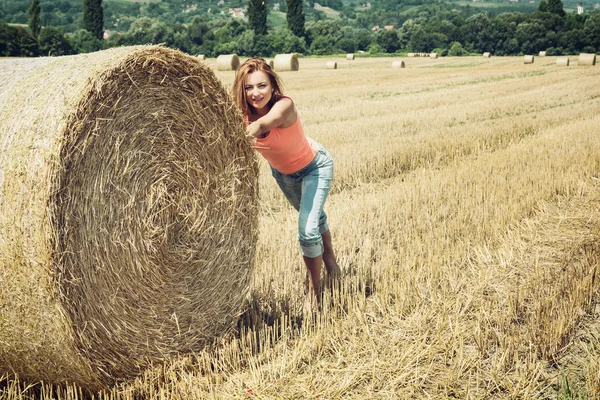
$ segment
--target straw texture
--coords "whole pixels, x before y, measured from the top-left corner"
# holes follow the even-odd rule
[[[237,54],[230,54],[228,55],[219,55],[216,62],[218,71],[234,71],[238,69],[240,65],[240,61]]]
[[[155,46],[139,46],[69,57],[0,60],[0,375],[17,373],[24,380],[76,383],[90,389],[100,389],[135,376],[152,363],[161,362],[176,355],[198,350],[233,326],[249,286],[257,229],[257,163],[244,134],[244,122],[224,89],[208,65],[178,51]]]
[[[569,66],[570,61],[569,58],[570,57],[561,57],[556,59],[556,65],[559,66]]]
[[[581,53],[578,58],[578,66],[594,66],[596,63],[596,54],[594,53]]]
[[[289,54],[277,54],[274,58],[273,63],[274,61],[274,70],[279,71],[299,71],[299,63],[297,55],[294,52]]]

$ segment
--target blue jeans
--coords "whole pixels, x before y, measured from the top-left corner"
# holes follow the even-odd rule
[[[329,192],[334,172],[333,161],[330,154],[318,143],[318,150],[313,160],[305,167],[293,174],[283,174],[271,167],[272,174],[286,197],[293,207],[299,211],[298,230],[298,238],[303,256],[314,258],[323,254],[324,249],[321,234],[328,231],[327,216],[323,209],[325,201]]]

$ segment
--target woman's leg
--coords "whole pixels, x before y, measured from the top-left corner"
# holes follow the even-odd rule
[[[331,284],[339,280],[341,273],[341,271],[338,265],[333,248],[331,234],[329,229],[321,234],[323,242],[324,251],[322,256],[329,278],[329,283]]]

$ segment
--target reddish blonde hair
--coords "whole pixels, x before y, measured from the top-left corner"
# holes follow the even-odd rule
[[[247,103],[246,96],[245,85],[249,74],[258,71],[262,71],[267,75],[274,90],[273,94],[269,103],[269,107],[270,107],[283,96],[283,86],[279,76],[275,73],[267,62],[263,58],[255,57],[247,60],[241,65],[237,71],[232,90],[234,102],[236,103],[241,110],[244,116],[248,116],[253,111],[253,107]]]

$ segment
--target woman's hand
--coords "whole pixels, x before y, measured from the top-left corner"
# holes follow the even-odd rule
[[[248,125],[246,129],[246,133],[249,138],[256,138],[262,134],[263,133],[260,125],[257,120]]]

